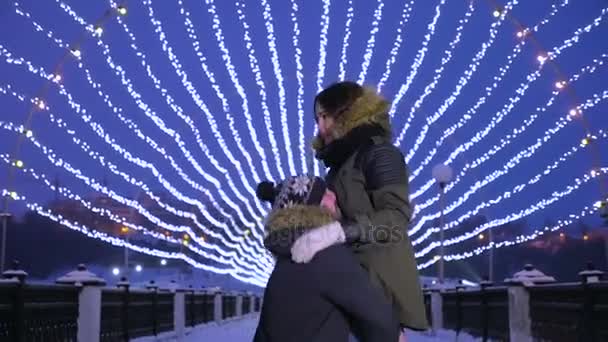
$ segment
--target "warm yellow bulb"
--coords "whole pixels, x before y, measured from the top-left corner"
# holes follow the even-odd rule
[[[19,168],[22,168],[24,165],[23,161],[19,160],[16,160],[15,162],[15,166]]]
[[[586,233],[583,237],[583,238],[585,241],[589,240],[589,237]]]
[[[485,236],[483,235],[485,234],[479,234],[478,238],[480,239],[478,240],[483,240]]]
[[[250,233],[250,230],[248,229],[246,230],[245,230],[244,234],[247,235],[251,234]]]
[[[188,234],[184,234],[183,236],[184,240],[189,240],[189,238],[190,238]]]
[[[571,116],[575,116],[579,114],[581,112],[578,109],[574,108],[572,109],[571,109],[569,113]]]
[[[183,245],[188,246],[189,243],[188,240],[184,240],[183,243]]]
[[[129,232],[129,228],[125,226],[124,225],[121,229],[121,233],[125,234]]]
[[[18,199],[18,195],[17,192],[13,191],[9,193],[9,195],[13,200],[17,200]]]
[[[81,52],[80,50],[76,48],[72,48],[71,52],[75,57],[80,58],[81,56]]]
[[[547,56],[542,54],[540,55],[538,55],[537,58],[538,62],[543,63],[547,60]]]

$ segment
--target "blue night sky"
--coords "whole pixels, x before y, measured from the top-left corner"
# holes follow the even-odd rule
[[[45,205],[56,193],[27,172],[31,170],[83,197],[96,191],[65,168],[67,164],[100,185],[105,178],[112,194],[134,199],[147,188],[155,194],[177,192],[210,208],[216,204],[232,214],[237,207],[248,222],[259,222],[268,208],[254,199],[255,184],[266,177],[275,180],[292,173],[313,172],[309,142],[314,133],[312,99],[319,89],[343,78],[378,87],[383,95],[394,101],[393,128],[396,142],[406,124],[400,148],[409,159],[412,199],[419,206],[438,194],[436,185],[420,190],[431,178],[431,169],[467,143],[475,142],[450,162],[455,174],[468,169],[446,195],[448,207],[466,196],[466,200],[447,214],[448,223],[516,188],[515,193],[478,211],[492,221],[528,209],[529,233],[542,228],[547,217],[556,222],[577,215],[601,198],[600,181],[606,184],[606,178],[584,179],[594,167],[607,167],[607,118],[608,4],[605,0],[565,1],[522,1],[518,4],[488,1],[210,1],[128,1],[126,17],[111,9],[111,1],[65,1],[39,1],[0,2],[0,93],[1,117],[0,144],[2,157],[22,160],[25,166],[10,178],[6,159],[0,163],[0,185],[28,198],[24,201],[10,201],[9,211],[23,212],[27,202]],[[27,122],[36,142],[53,151],[57,166],[23,133],[18,155],[14,156],[19,135],[12,129]],[[418,211],[414,223],[438,211],[438,200]],[[507,172],[476,191],[468,190],[497,170]],[[571,109],[585,102],[583,119],[563,120]],[[578,149],[536,181],[530,181],[574,147]],[[507,162],[539,141],[533,153],[511,165]],[[588,131],[598,138],[588,148],[579,146]],[[104,29],[100,38],[86,28],[99,22]],[[43,78],[38,72],[61,74],[61,82]],[[42,98],[47,108],[33,110],[32,98]],[[536,57],[550,51],[554,53],[542,67]],[[556,81],[577,79],[556,93]],[[418,252],[436,238],[435,233],[415,247]],[[497,19],[492,13],[497,4],[508,13]],[[445,138],[449,128],[466,118],[466,123]],[[441,144],[423,169],[418,168],[441,140]],[[489,150],[504,143],[504,147],[485,161]],[[543,208],[536,205],[555,196],[560,198]],[[72,55],[69,47],[79,47],[80,60]],[[554,133],[548,132],[562,120],[565,126]],[[586,211],[586,220],[597,220],[595,212]],[[118,172],[123,172],[140,186],[127,182]],[[474,138],[497,120],[479,141]],[[518,24],[529,29],[520,39]],[[294,47],[294,22],[300,30]],[[427,262],[433,253],[420,257],[421,264]],[[141,159],[144,168],[129,160]],[[109,143],[127,152],[127,158]],[[573,185],[578,188],[563,196]],[[221,220],[217,210],[211,215]]]

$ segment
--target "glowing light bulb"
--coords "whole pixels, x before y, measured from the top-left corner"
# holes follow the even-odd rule
[[[189,238],[190,238],[188,234],[184,234],[183,236],[184,240],[189,240]]]
[[[502,14],[500,10],[499,9],[495,9],[493,12],[493,16],[496,18],[499,18],[501,15]]]
[[[517,33],[517,37],[519,38],[523,38],[524,34],[524,31],[518,31]]]
[[[184,246],[188,246],[189,245],[189,241],[187,240],[183,240],[183,244]]]
[[[566,84],[567,84],[566,81],[558,81],[555,83],[555,87],[560,90],[564,88],[565,88]]]
[[[96,26],[94,30],[94,32],[97,36],[101,36],[102,35],[104,30],[103,27],[99,26]]]
[[[587,138],[583,138],[581,142],[582,145],[585,146],[589,144],[590,140]]]
[[[485,238],[484,234],[479,234],[478,238],[479,240],[483,240]]]
[[[593,177],[595,177],[600,174],[595,170],[591,170],[590,174],[592,178]]]
[[[24,133],[27,138],[31,138],[33,136],[33,132],[30,130],[26,130],[25,133]]]
[[[598,201],[594,203],[594,206],[597,210],[598,209],[602,208],[603,204],[602,201]]]
[[[43,100],[39,100],[37,104],[38,108],[41,110],[42,110],[46,109],[46,105],[44,101]]]
[[[537,58],[538,62],[542,64],[545,63],[548,58],[546,55],[542,54],[538,55]]]
[[[82,54],[81,55],[81,51],[77,48],[72,48],[71,51],[72,55],[77,58],[80,58]]]
[[[19,160],[16,160],[15,162],[15,166],[19,168],[22,168],[24,165],[23,161]]]
[[[586,233],[583,237],[583,238],[585,241],[589,240],[589,237]]]
[[[120,274],[120,269],[115,267],[115,268],[112,269],[112,273],[115,277],[116,276]]]
[[[571,109],[569,113],[571,117],[572,115],[573,117],[578,115],[582,113],[581,112],[579,109],[575,108]]]
[[[127,9],[126,7],[121,5],[122,6],[118,6],[117,9],[118,14],[122,15],[123,16],[127,14]]]
[[[561,239],[565,238],[565,234],[563,232],[559,234],[560,238],[563,238]]]
[[[17,200],[18,199],[18,195],[17,192],[13,191],[12,190],[9,194],[9,195],[13,200]]]
[[[127,234],[129,232],[129,228],[125,226],[121,227],[121,233],[123,234]]]
[[[248,229],[244,231],[245,236],[246,235],[249,235],[250,234],[250,230]]]
[[[138,272],[142,272],[143,268],[141,265],[136,265],[135,269],[137,273]]]
[[[166,266],[167,264],[167,260],[165,259],[161,259],[160,263],[162,266]]]
[[[62,81],[62,76],[59,74],[54,74],[53,79],[52,77],[53,82],[58,83]]]

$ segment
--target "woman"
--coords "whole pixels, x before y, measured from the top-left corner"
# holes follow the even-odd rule
[[[336,204],[335,195],[327,189],[325,182],[320,177],[294,176],[286,179],[278,186],[268,182],[261,183],[257,190],[258,198],[272,203],[272,210],[265,222],[266,233],[265,246],[276,256],[276,264],[265,289],[264,300],[254,342],[298,342],[347,342],[351,323],[360,328],[361,334],[356,335],[360,341],[378,342],[397,341],[399,334],[395,317],[390,304],[378,289],[373,287],[351,251],[343,245],[332,246],[320,252],[310,263],[300,264],[292,262],[290,256],[291,243],[304,231],[320,226],[341,226],[334,220]],[[344,242],[345,234],[339,229],[335,238]]]
[[[326,179],[328,185],[336,194],[341,214],[342,228],[346,236],[346,241],[352,248],[360,263],[368,272],[372,283],[380,288],[393,305],[401,326],[416,330],[423,330],[428,327],[415,257],[407,231],[412,209],[409,201],[408,174],[403,155],[392,143],[392,136],[388,113],[389,103],[373,90],[365,88],[353,82],[340,82],[332,85],[318,94],[315,99],[315,114],[319,133],[312,143],[317,156],[330,170]],[[336,227],[322,227],[307,232],[296,241],[291,250],[293,260],[297,262],[309,262],[318,251],[341,241],[334,239]]]

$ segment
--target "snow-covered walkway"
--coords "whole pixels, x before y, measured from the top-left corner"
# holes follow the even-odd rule
[[[219,324],[213,323],[197,327],[188,332],[184,342],[214,341],[241,342],[248,342],[252,341],[257,325],[258,315],[250,315],[243,318],[225,322]],[[448,341],[468,342],[473,341],[481,341],[481,339],[475,339],[462,333],[457,338],[455,333],[450,331],[441,331],[433,336],[429,334],[413,332],[407,332],[408,342],[425,342]],[[137,339],[133,342],[176,341],[175,337],[168,336],[162,337],[156,338],[143,338]]]

